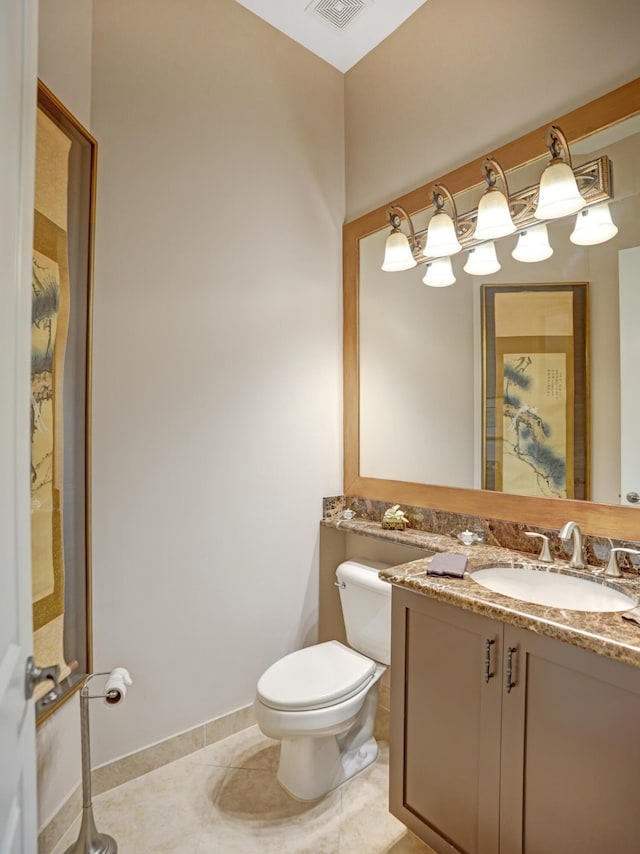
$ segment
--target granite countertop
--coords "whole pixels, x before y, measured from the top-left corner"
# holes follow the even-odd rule
[[[475,612],[622,662],[640,668],[640,626],[621,617],[620,612],[589,612],[555,608],[533,604],[490,591],[470,578],[470,571],[486,566],[519,566],[561,570],[576,576],[585,576],[618,589],[640,602],[640,577],[626,572],[622,579],[603,579],[587,571],[581,572],[570,569],[566,563],[543,564],[532,555],[479,543],[467,547],[451,536],[408,529],[404,531],[383,529],[379,523],[358,519],[325,518],[322,525],[405,545],[409,545],[435,552],[446,552],[466,555],[469,562],[463,579],[425,575],[431,555],[379,572],[380,577],[390,583],[409,588],[429,597],[467,610]]]

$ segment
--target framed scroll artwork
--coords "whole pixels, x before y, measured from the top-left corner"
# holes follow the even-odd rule
[[[589,456],[588,283],[547,283],[541,284],[482,286],[483,370],[483,488],[512,494],[543,497],[589,499]]]
[[[42,82],[38,84],[32,278],[31,374],[31,533],[34,658],[38,666],[60,665],[61,684],[55,691],[51,682],[38,685],[35,695],[38,721],[73,692],[90,666],[90,448],[91,299],[94,205],[97,143]]]

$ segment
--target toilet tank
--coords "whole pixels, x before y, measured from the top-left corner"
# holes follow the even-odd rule
[[[356,650],[380,663],[390,664],[391,622],[391,584],[378,579],[378,570],[389,568],[390,564],[363,558],[354,558],[340,564],[336,571],[347,638],[349,645]]]

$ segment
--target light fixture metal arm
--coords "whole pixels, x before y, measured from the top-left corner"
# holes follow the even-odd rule
[[[555,160],[560,159],[561,156],[570,167],[573,168],[570,150],[568,142],[562,130],[556,125],[551,125],[546,134],[545,143],[550,153]]]
[[[432,190],[432,200],[434,208],[438,211],[443,209],[445,198],[449,200],[453,210],[453,221],[457,231],[458,227],[458,213],[456,204],[453,196],[446,186],[440,183],[434,183]]]
[[[392,228],[399,229],[403,218],[407,220],[410,232],[410,244],[413,250],[418,246],[418,243],[411,217],[405,209],[399,205],[391,204],[388,209],[388,217]]]
[[[484,180],[490,188],[495,186],[496,182],[496,175],[499,176],[503,186],[504,195],[508,203],[510,194],[508,183],[505,172],[499,163],[493,158],[489,157],[484,160],[482,168]]]

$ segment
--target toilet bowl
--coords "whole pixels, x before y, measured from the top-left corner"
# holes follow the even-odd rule
[[[258,725],[265,735],[282,741],[277,780],[291,796],[300,801],[317,800],[375,761],[379,751],[373,734],[378,701],[378,685],[390,658],[390,585],[378,579],[377,571],[389,565],[361,558],[342,563],[336,570],[349,646],[333,640],[299,650],[277,661],[259,678],[254,706]]]

